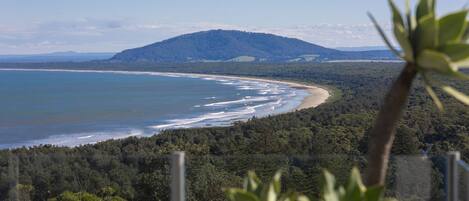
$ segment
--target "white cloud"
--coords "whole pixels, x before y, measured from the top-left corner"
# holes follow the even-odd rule
[[[289,37],[298,38],[310,42],[328,47],[367,46],[374,46],[383,44],[374,27],[370,24],[358,24],[354,25],[334,24],[304,25],[284,27],[275,27],[245,26],[217,23],[203,22],[192,24],[167,24],[155,22],[134,22],[130,20],[82,19],[77,19],[72,21],[61,21],[34,23],[28,26],[8,27],[4,26],[0,27],[0,54],[22,54],[72,50],[89,52],[94,51],[120,51],[124,49],[141,46],[182,34],[205,30],[216,29],[223,29],[238,30],[271,33]],[[384,27],[389,31],[389,25]]]

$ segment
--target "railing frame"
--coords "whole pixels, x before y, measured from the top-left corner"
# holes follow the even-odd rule
[[[446,201],[459,201],[458,193],[459,171],[459,166],[468,173],[469,171],[469,165],[460,159],[460,152],[449,152],[447,155],[445,187],[446,195]],[[171,201],[185,201],[185,152],[175,152],[171,154]],[[468,188],[465,192],[465,198],[469,200],[469,190]],[[468,186],[469,184],[469,173],[465,178]]]
[[[463,160],[459,160],[458,163],[459,167],[463,169],[461,170],[464,170],[465,174],[465,178],[464,176],[465,182],[464,180],[465,184],[466,189],[464,191],[465,193],[464,198],[465,200],[469,200],[469,164],[465,163]]]
[[[171,156],[171,167],[170,165],[171,171],[171,201],[185,201],[185,153],[183,152],[174,152]]]
[[[466,183],[466,188],[469,188],[467,185],[469,185],[469,165],[460,159],[460,152],[454,151],[456,152],[450,152],[447,154],[446,177],[445,181],[446,201],[460,201],[459,192],[459,182],[460,180],[459,167],[467,173],[464,179]],[[465,193],[465,198],[463,199],[469,200],[469,189],[465,189],[463,193]]]

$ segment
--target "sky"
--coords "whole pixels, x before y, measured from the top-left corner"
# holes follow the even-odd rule
[[[296,38],[327,47],[346,47],[383,46],[382,41],[366,15],[367,10],[372,12],[389,33],[390,29],[390,15],[386,0],[229,0],[67,0],[0,0],[0,54],[32,54],[65,51],[90,52],[118,52],[125,49],[143,46],[182,34],[213,29],[224,29],[271,33]],[[469,0],[439,0],[438,13],[445,13],[468,4]],[[403,7],[405,0],[395,0],[399,4]]]

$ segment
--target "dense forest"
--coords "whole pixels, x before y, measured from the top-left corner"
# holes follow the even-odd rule
[[[176,150],[187,151],[187,170],[188,200],[225,200],[220,187],[239,186],[247,170],[255,170],[261,178],[268,178],[278,169],[283,170],[285,185],[315,198],[320,192],[320,175],[323,167],[335,173],[340,181],[344,180],[353,165],[363,168],[366,163],[367,135],[385,92],[402,67],[403,63],[303,63],[281,64],[247,63],[137,64],[92,62],[88,63],[12,64],[1,64],[2,68],[54,68],[180,72],[251,76],[319,84],[333,91],[333,97],[319,107],[263,118],[254,117],[246,122],[236,122],[229,127],[168,130],[148,138],[131,138],[105,141],[94,145],[86,145],[74,148],[56,147],[48,145],[0,151],[0,200],[46,200],[52,198],[58,200],[71,192],[87,192],[98,196],[102,195],[102,200],[169,200],[169,153]],[[461,151],[464,160],[469,161],[469,109],[443,93],[439,93],[445,106],[445,112],[438,111],[418,80],[415,84],[407,108],[398,128],[388,180],[388,194],[404,200],[442,200],[442,181],[444,162],[442,155],[451,150]],[[434,78],[449,83],[465,93],[469,93],[469,84],[459,81],[449,81],[441,77]],[[423,160],[421,151],[428,151],[428,160]]]

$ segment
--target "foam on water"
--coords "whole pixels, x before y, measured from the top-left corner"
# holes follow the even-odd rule
[[[69,134],[57,135],[51,136],[45,139],[31,140],[25,142],[9,144],[0,144],[0,149],[10,148],[15,147],[21,147],[23,146],[28,147],[38,145],[53,144],[51,145],[66,146],[71,147],[88,144],[95,144],[95,143],[111,139],[120,139],[135,136],[142,136],[145,134],[143,130],[133,129],[128,129],[126,130],[119,130],[102,132],[82,133]]]
[[[19,144],[0,145],[0,148],[6,148],[22,146],[29,146],[41,144],[51,144],[63,146],[75,146],[85,144],[90,144],[110,139],[118,139],[133,136],[149,136],[167,129],[188,128],[211,126],[225,126],[229,125],[235,121],[241,121],[246,120],[255,116],[260,117],[292,111],[299,106],[302,100],[309,95],[307,91],[300,89],[295,89],[283,83],[273,83],[254,80],[242,80],[244,79],[212,75],[170,73],[150,72],[110,71],[84,70],[66,70],[42,69],[37,71],[50,71],[92,73],[109,73],[139,75],[151,75],[173,77],[181,77],[208,80],[223,85],[231,85],[235,86],[237,90],[248,90],[255,91],[257,95],[253,96],[245,96],[239,99],[231,100],[223,100],[213,96],[202,98],[213,102],[202,105],[194,105],[193,108],[200,110],[205,107],[208,108],[201,112],[188,115],[182,118],[177,118],[167,119],[160,123],[155,125],[150,125],[143,128],[135,128],[121,129],[102,132],[67,134],[52,136],[45,139],[33,140]],[[7,69],[13,70],[28,71],[21,69]]]

